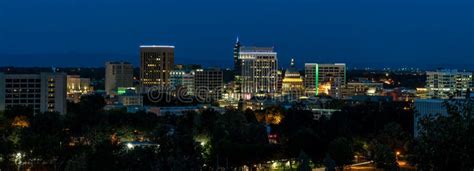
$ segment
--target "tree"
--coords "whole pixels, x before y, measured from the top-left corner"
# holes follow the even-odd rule
[[[335,162],[337,166],[344,166],[344,165],[352,163],[354,155],[351,141],[346,138],[342,137],[341,137],[334,140],[329,143],[328,151],[330,156]]]
[[[377,144],[380,143],[388,146],[390,149],[401,152],[406,153],[407,149],[406,148],[409,143],[412,139],[411,136],[406,133],[401,127],[398,123],[393,122],[385,125],[383,130],[379,132],[377,136],[376,137]]]
[[[459,100],[455,101],[449,101],[445,103],[448,115],[432,115],[424,116],[420,121],[421,130],[415,140],[415,160],[418,164],[418,168],[425,170],[470,170],[474,169],[474,127],[473,118],[474,120],[473,103],[471,100]]]
[[[396,155],[392,149],[387,145],[383,144],[376,144],[374,150],[374,155],[373,159],[377,168],[382,168],[386,170],[391,170],[398,167],[398,164],[396,160]]]
[[[326,154],[326,156],[323,161],[324,165],[325,166],[327,171],[335,171],[336,164],[334,160],[331,158],[329,154]]]
[[[21,136],[21,142],[20,149],[27,153],[27,157],[38,163],[46,162],[52,164],[57,161],[65,144],[68,142],[63,131],[63,120],[59,113],[55,112],[48,112],[44,113],[36,114],[31,120],[31,125],[23,130]]]
[[[87,157],[87,170],[119,170],[118,164],[119,158],[116,154],[121,150],[121,146],[118,146],[113,144],[108,140],[103,140],[99,142],[92,149],[86,153]]]
[[[127,150],[120,150],[122,151],[118,154],[119,159],[119,163],[120,169],[125,170],[158,170],[159,168],[158,152],[158,147],[154,146],[149,146],[151,147],[136,147],[132,149],[126,149],[127,148],[128,147],[123,147],[121,148]]]
[[[81,101],[78,103],[68,103],[68,112],[65,119],[66,124],[73,134],[78,135],[86,134],[89,130],[96,126],[101,126],[107,123],[107,118],[102,110],[105,105],[105,102],[103,97],[99,95],[86,95],[81,97]]]
[[[10,134],[12,133],[11,124],[10,120],[6,117],[4,112],[0,111],[0,168],[8,168],[12,167],[14,163],[10,159],[10,155],[13,154],[14,150],[14,144],[9,138]]]
[[[309,159],[308,155],[305,155],[307,154],[303,152],[305,151],[301,151],[299,156],[298,158],[300,165],[298,167],[298,171],[311,171],[311,167],[309,165],[310,160]]]

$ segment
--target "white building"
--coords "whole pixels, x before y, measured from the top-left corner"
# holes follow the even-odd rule
[[[307,63],[305,65],[305,74],[304,83],[305,81],[306,94],[310,96],[318,95],[322,94],[329,95],[336,98],[341,98],[342,96],[341,90],[346,84],[346,64],[342,63],[329,64]]]
[[[427,98],[435,98],[448,99],[450,96],[459,98],[460,97],[462,98],[466,96],[466,92],[470,87],[473,80],[471,72],[463,72],[455,70],[449,70],[443,69],[445,70],[430,71],[426,72],[427,78],[426,82]]]
[[[125,95],[120,95],[118,98],[119,103],[126,107],[133,106],[138,106],[142,107],[143,105],[143,96],[142,96],[138,94],[123,94]]]
[[[175,70],[170,72],[170,78],[171,86],[176,88],[180,87],[184,87],[186,90],[186,94],[192,96],[194,95],[194,83],[195,79],[194,77],[195,73],[194,71],[188,72],[181,70]]]
[[[241,60],[242,67],[241,74],[241,89],[242,95],[244,99],[249,99],[255,96],[263,96],[274,97],[277,92],[278,79],[277,75],[278,65],[277,54],[272,47],[241,47],[239,53],[239,60]]]

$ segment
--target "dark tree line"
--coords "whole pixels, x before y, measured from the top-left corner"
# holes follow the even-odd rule
[[[421,127],[419,136],[415,138],[414,155],[412,161],[418,164],[418,168],[424,170],[474,170],[474,106],[473,101],[455,100],[444,102],[447,109],[447,115],[432,115],[424,116],[419,123]]]
[[[341,111],[335,112],[332,116],[315,119],[314,113],[298,106],[288,109],[277,106],[267,108],[261,111],[246,111],[228,110],[222,113],[209,109],[198,112],[190,112],[181,116],[167,114],[160,116],[146,112],[128,113],[122,110],[104,111],[105,102],[101,96],[83,96],[80,103],[69,103],[68,114],[46,113],[33,115],[31,109],[18,107],[5,110],[0,116],[0,168],[15,169],[18,165],[15,155],[20,152],[24,168],[60,170],[210,170],[218,168],[237,169],[245,165],[251,167],[271,161],[290,162],[290,167],[304,170],[316,166],[325,166],[331,169],[360,161],[373,160],[377,168],[396,169],[397,151],[407,155],[422,169],[444,170],[456,166],[456,170],[465,170],[473,167],[473,131],[472,116],[468,115],[470,109],[450,106],[448,116],[428,117],[423,122],[423,132],[419,138],[413,140],[411,131],[413,127],[413,109],[406,107],[410,104],[399,102],[329,102],[341,107]]]

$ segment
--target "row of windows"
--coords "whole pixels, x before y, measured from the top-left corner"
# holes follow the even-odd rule
[[[38,88],[42,86],[39,84],[6,84],[6,87],[9,88],[18,88],[22,87],[25,88],[27,87],[32,88],[36,88],[34,87]]]
[[[5,97],[8,98],[40,98],[40,94],[6,94]]]
[[[26,82],[41,82],[41,80],[39,79],[6,79],[5,82],[10,83]]]
[[[6,99],[5,102],[7,104],[13,104],[11,103],[15,104],[22,103],[22,104],[27,103],[40,103],[40,100],[38,99],[35,100],[31,99],[25,100],[27,99],[16,100]]]
[[[40,113],[40,109],[39,111],[40,106],[38,105],[33,105],[29,104],[25,105],[21,104],[20,106],[24,106],[29,107],[27,108],[32,108],[34,109],[34,113]],[[5,106],[8,108],[10,108],[15,106],[19,106],[19,105],[15,104],[9,104]]]
[[[8,93],[39,93],[40,91],[40,89],[6,89],[5,92]]]

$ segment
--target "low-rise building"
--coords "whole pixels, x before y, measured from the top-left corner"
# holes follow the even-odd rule
[[[66,99],[67,93],[67,75],[64,73],[51,73],[29,74],[8,74],[0,73],[0,112],[10,107],[19,106],[29,107],[32,108],[35,114],[45,112],[58,112],[61,114],[66,114],[67,103]]]
[[[91,85],[90,79],[88,78],[82,78],[78,75],[67,75],[67,100],[75,102],[79,102],[82,95],[86,95],[91,93],[93,92],[93,88]]]
[[[427,96],[430,98],[436,98],[447,99],[451,97],[465,97],[468,90],[471,86],[473,80],[471,72],[465,72],[456,70],[452,70],[442,69],[444,70],[430,71],[426,72],[427,78],[426,82]]]
[[[381,95],[383,92],[383,83],[371,82],[350,82],[343,88],[342,89],[342,93],[345,98],[349,98],[353,96],[365,95],[372,96]]]

